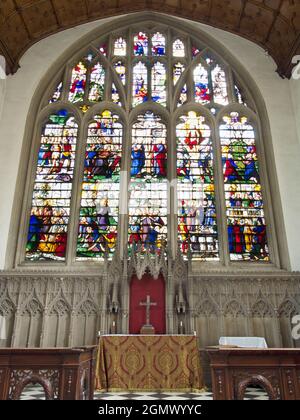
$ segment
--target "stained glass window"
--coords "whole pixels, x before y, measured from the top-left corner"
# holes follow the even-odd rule
[[[94,102],[98,102],[103,100],[104,98],[105,75],[105,71],[103,67],[100,63],[98,63],[92,68],[90,78],[89,99],[89,101]]]
[[[183,42],[179,39],[178,39],[174,41],[173,46],[173,56],[176,57],[185,57],[185,47]]]
[[[195,57],[200,53],[200,50],[198,48],[194,47],[192,47],[192,56]]]
[[[123,128],[118,116],[113,114],[109,111],[104,111],[102,114],[95,117],[93,122],[89,125],[85,159],[79,227],[77,250],[77,259],[95,259],[103,257],[106,253],[111,255],[114,251],[117,243],[118,223],[119,196],[120,188],[120,169],[122,149]]]
[[[148,99],[148,73],[147,68],[145,64],[141,62],[140,62],[133,67],[133,106],[135,106],[147,101]]]
[[[99,48],[99,52],[104,56],[106,57],[107,55],[107,45],[106,43],[102,43]]]
[[[207,70],[203,67],[204,66],[200,64],[195,68],[194,72],[195,94],[195,101],[198,103],[205,104],[210,102],[211,100],[211,96],[208,81],[208,74]]]
[[[177,126],[177,154],[178,202],[178,233],[182,251],[185,255],[190,248],[191,254],[206,260],[218,260],[218,242],[215,197],[214,175],[213,164],[213,152],[211,134],[211,128],[205,123],[205,118],[195,112],[191,111],[186,115],[181,116],[180,122]]]
[[[117,104],[117,105],[122,106],[122,104],[120,98],[119,92],[115,84],[113,82],[112,87],[112,101]]]
[[[61,81],[56,88],[49,102],[50,103],[54,103],[60,100],[61,98],[63,84]]]
[[[177,106],[182,106],[183,104],[187,102],[187,85],[185,84],[182,89],[181,92]]]
[[[85,59],[86,60],[90,62],[92,62],[94,60],[95,56],[95,55],[94,51],[89,51],[86,56]]]
[[[72,76],[69,95],[69,101],[74,103],[82,101],[84,98],[86,85],[87,69],[83,63],[79,62],[74,68],[72,72]]]
[[[220,135],[222,150],[222,156],[224,175],[227,223],[228,227],[229,248],[231,260],[263,260],[268,261],[269,257],[263,201],[258,162],[254,128],[248,121],[246,117],[240,115],[236,112],[234,112],[224,118],[224,122],[220,127]]]
[[[51,260],[64,261],[66,254],[68,228],[70,212],[71,198],[78,127],[74,117],[68,114],[67,110],[62,110],[57,113],[50,116],[48,121],[43,128],[38,157],[38,161],[34,186],[29,228],[26,251],[26,259],[32,261]]]
[[[165,67],[162,63],[158,62],[157,61],[152,68],[152,99],[153,101],[161,104],[162,105],[166,106],[167,95],[166,88],[166,71]]]
[[[124,86],[126,83],[126,68],[125,64],[121,61],[119,61],[114,64],[114,67]]]
[[[166,44],[165,38],[161,33],[157,32],[152,38],[152,54],[156,56],[165,56]]]
[[[114,55],[119,56],[126,56],[127,44],[125,39],[121,37],[115,41],[114,48]]]
[[[148,55],[148,36],[143,32],[139,32],[134,38],[134,55],[139,56],[143,56]]]
[[[235,84],[234,87],[234,91],[237,102],[240,104],[247,106],[247,101],[245,96],[243,92],[237,84]]]
[[[222,105],[226,105],[229,103],[228,99],[227,84],[225,71],[218,65],[217,64],[213,70],[211,71],[213,87],[214,98],[214,102]]]
[[[124,248],[140,241],[142,251],[149,247],[152,252],[159,252],[166,243],[175,255],[178,243],[185,259],[190,255],[197,260],[231,262],[258,261],[266,262],[270,260],[263,197],[255,138],[258,119],[251,94],[227,63],[184,31],[156,24],[143,27],[137,22],[136,26],[122,29],[91,43],[71,70],[66,62],[64,83],[56,78],[41,106],[44,118],[45,104],[50,120],[37,131],[42,133],[33,192],[29,231],[24,260],[29,261],[60,261],[70,265],[75,261],[99,261],[107,255],[112,258],[118,238],[121,254],[125,255]],[[130,179],[129,197],[120,193],[120,185],[125,186]],[[65,101],[69,102],[70,109],[76,108],[76,121],[66,108]],[[174,182],[174,176],[178,188],[170,193],[167,182]],[[246,107],[253,110],[251,124],[244,115],[247,111]],[[172,133],[167,127],[175,122],[176,131]],[[118,234],[128,223],[128,231]],[[68,234],[77,235],[68,242]],[[168,224],[169,212],[173,232]],[[167,138],[171,147],[167,151]],[[122,153],[123,143],[127,149]],[[216,126],[220,130],[216,136]],[[78,189],[81,197],[78,202]]]
[[[179,62],[175,64],[173,68],[173,80],[175,86],[176,84],[185,70],[185,65]]]
[[[159,116],[155,115],[151,112],[138,116],[137,122],[133,125],[132,136],[131,169],[131,178],[129,208],[129,244],[141,242],[143,250],[147,246],[153,251],[159,250],[167,242],[167,203],[168,199],[167,182],[167,132],[166,127]]]

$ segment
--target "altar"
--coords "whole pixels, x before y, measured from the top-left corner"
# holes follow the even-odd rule
[[[186,335],[106,335],[100,337],[96,367],[96,389],[104,392],[135,391],[156,391],[198,392],[204,389],[202,370],[200,362],[200,355],[196,336]]]

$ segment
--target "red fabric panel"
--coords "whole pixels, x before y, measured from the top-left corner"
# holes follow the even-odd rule
[[[151,306],[150,313],[150,321],[152,326],[154,326],[156,334],[165,334],[166,332],[165,296],[165,281],[161,274],[156,281],[150,274],[145,274],[141,280],[138,280],[137,276],[133,276],[130,288],[130,306],[129,329],[130,334],[139,334],[141,328],[146,322],[146,306],[140,306],[140,302],[146,302],[147,296],[148,294],[151,298],[151,302],[156,302],[158,306]]]

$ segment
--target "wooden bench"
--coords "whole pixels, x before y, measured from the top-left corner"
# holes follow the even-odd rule
[[[210,347],[205,349],[209,356],[211,369],[213,394],[215,400],[226,400],[243,399],[246,389],[250,385],[259,386],[265,389],[270,399],[295,400],[300,399],[300,349],[259,349]]]
[[[19,399],[25,387],[30,384],[38,384],[42,386],[44,390],[46,399],[71,400],[92,400],[94,395],[95,364],[97,347],[92,345],[91,347],[73,348],[29,349],[16,349],[8,348],[0,349],[0,400],[14,400]]]

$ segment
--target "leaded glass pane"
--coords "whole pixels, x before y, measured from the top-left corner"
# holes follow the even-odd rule
[[[226,203],[230,258],[234,261],[245,260],[260,260],[269,261],[269,254],[268,250],[265,217],[256,146],[255,133],[253,127],[245,117],[234,112],[224,118],[224,123],[220,127],[220,135],[222,150],[222,157],[224,173],[225,195]]]
[[[164,106],[166,106],[167,95],[166,88],[166,71],[165,67],[162,63],[158,62],[157,61],[152,68],[152,100]]]
[[[173,56],[176,57],[185,57],[185,47],[183,42],[179,39],[178,39],[174,41],[173,46]]]
[[[165,38],[161,33],[157,32],[157,33],[153,35],[152,40],[152,54],[156,56],[164,56],[166,52],[166,42]]]
[[[183,115],[180,119],[180,124],[177,125],[177,153],[178,205],[178,225],[179,241],[181,245],[181,250],[185,254],[190,250],[193,256],[206,260],[219,260],[218,247],[218,239],[215,200],[215,194],[213,160],[213,154],[211,134],[211,129],[205,122],[205,118],[195,112],[190,112],[186,115]]]
[[[198,103],[205,104],[210,102],[211,100],[211,96],[209,86],[208,77],[208,73],[206,69],[200,64],[195,68],[194,72],[195,94],[195,101]]]
[[[144,56],[148,55],[148,36],[143,32],[139,32],[134,38],[134,55],[137,56]]]
[[[104,111],[101,115],[95,116],[94,121],[89,125],[85,159],[79,227],[77,250],[77,258],[81,260],[88,259],[97,259],[102,257],[107,253],[108,255],[113,253],[115,249],[117,241],[120,182],[120,170],[122,149],[123,129],[118,116],[113,114],[109,111]]]
[[[133,125],[132,136],[131,171],[131,177],[129,207],[129,244],[142,243],[142,251],[148,245],[152,251],[160,250],[167,240],[167,205],[168,201],[167,180],[167,132],[165,124],[163,124],[160,117],[150,112],[138,117],[137,122]]]
[[[214,98],[214,102],[221,105],[227,105],[229,102],[228,97],[227,84],[225,71],[218,65],[216,65],[214,69],[213,69],[211,73],[212,77],[213,90]]]
[[[89,96],[89,101],[94,102],[99,102],[103,100],[104,99],[105,77],[105,71],[103,67],[100,63],[98,63],[92,68],[90,77]]]
[[[126,56],[127,44],[125,39],[121,37],[115,41],[114,48],[114,55],[119,56]]]
[[[148,100],[148,73],[146,65],[140,62],[134,66],[133,69],[133,106],[136,106]]]
[[[78,127],[75,121],[74,117],[70,116],[66,110],[62,110],[57,113],[50,116],[48,121],[43,128],[38,156],[38,160],[35,180],[28,236],[26,250],[26,259],[33,261],[51,260],[64,261],[66,254],[68,226],[70,213],[71,197],[74,169]]]
[[[87,69],[83,63],[79,62],[73,69],[69,94],[69,101],[73,103],[79,102],[83,100],[84,99],[86,84],[87,73]]]

